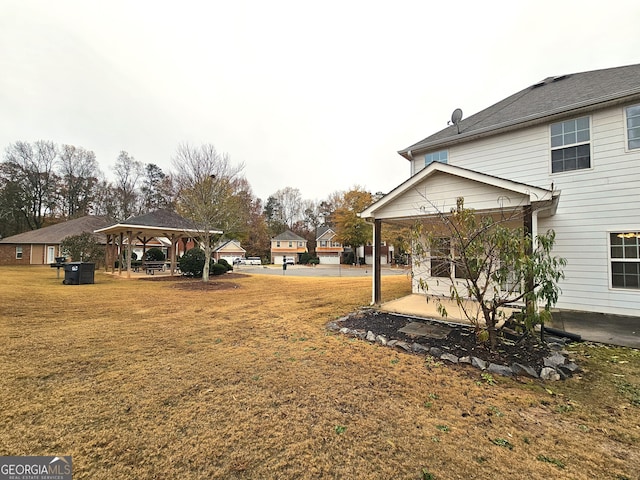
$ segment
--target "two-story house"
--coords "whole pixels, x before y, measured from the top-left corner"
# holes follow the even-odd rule
[[[297,264],[300,258],[300,255],[307,252],[307,240],[300,236],[289,230],[287,230],[271,239],[271,262],[274,264],[292,263]]]
[[[383,222],[406,222],[435,215],[437,210],[450,212],[458,197],[464,197],[464,206],[486,214],[506,208],[522,210],[523,223],[533,235],[553,229],[557,235],[553,255],[566,258],[565,278],[559,283],[562,291],[556,307],[560,309],[634,316],[640,316],[640,64],[546,78],[467,118],[452,117],[453,124],[398,152],[410,164],[410,178],[360,214],[374,223],[374,245],[380,245],[380,231]],[[419,278],[432,275],[429,266],[418,268],[414,265],[413,291],[419,293]],[[380,269],[375,265],[373,302],[380,303]]]
[[[329,264],[336,265],[340,264],[342,255],[344,251],[343,244],[337,241],[337,240],[335,231],[331,227],[323,226],[317,228],[316,247],[316,254],[318,257],[320,264]]]

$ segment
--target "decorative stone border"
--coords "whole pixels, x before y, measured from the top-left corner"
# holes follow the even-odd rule
[[[524,376],[549,381],[564,380],[581,371],[580,367],[568,359],[564,346],[566,340],[558,337],[547,336],[547,342],[554,353],[543,359],[544,365],[539,371],[530,366],[514,362],[511,366],[492,363],[474,356],[459,357],[447,352],[443,353],[439,347],[428,347],[414,341],[410,346],[407,342],[397,340],[389,340],[383,335],[377,335],[371,331],[341,327],[341,323],[351,318],[355,314],[351,314],[328,323],[326,327],[331,331],[409,353],[428,355],[449,364],[468,364],[483,371],[504,376]]]

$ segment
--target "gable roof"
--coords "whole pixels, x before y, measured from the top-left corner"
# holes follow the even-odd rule
[[[528,197],[531,203],[540,202],[552,202],[556,205],[559,198],[560,192],[537,187],[530,185],[486,174],[456,166],[439,162],[433,162],[415,175],[411,177],[364,211],[359,214],[361,218],[369,219],[376,218],[376,213],[386,206],[431,177],[441,173],[484,184],[499,189],[510,191]]]
[[[272,240],[297,241],[302,241],[307,242],[305,241],[307,240],[300,236],[289,230],[287,230],[278,235],[273,237]]]
[[[422,153],[476,138],[493,135],[507,131],[532,125],[570,114],[580,114],[595,109],[630,101],[640,100],[640,64],[549,77],[526,88],[471,116],[460,121],[458,127],[452,125],[398,152],[402,156],[411,160],[416,153]]]
[[[336,235],[335,234],[335,230],[332,228],[328,226],[321,226],[317,228],[316,233],[316,240],[320,239],[323,236],[329,232],[333,233],[333,235],[328,236],[331,238]]]
[[[238,241],[232,240],[228,240],[216,246],[213,251],[218,252],[224,250],[228,250],[246,252],[246,250],[245,249],[241,247],[241,245]]]
[[[87,232],[92,233],[96,230],[109,225],[113,223],[113,219],[101,216],[94,216],[88,215],[31,231],[26,232],[1,239],[0,243],[19,244],[59,244],[66,238],[70,236],[77,235]],[[106,237],[103,235],[96,235],[97,241],[101,243],[106,243]]]

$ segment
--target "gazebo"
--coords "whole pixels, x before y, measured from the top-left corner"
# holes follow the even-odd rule
[[[115,261],[126,242],[127,248],[127,277],[130,277],[131,267],[131,251],[135,239],[143,244],[143,250],[148,242],[153,238],[162,237],[169,239],[170,243],[169,251],[170,269],[171,276],[175,273],[177,266],[176,254],[178,243],[182,239],[186,246],[187,239],[200,236],[202,232],[193,221],[187,219],[172,211],[161,209],[136,217],[131,217],[121,222],[95,231],[105,235],[107,239],[106,246],[106,270],[111,266],[111,272],[115,274]],[[118,262],[118,275],[122,274],[122,262]],[[221,230],[210,230],[210,234],[223,234]]]

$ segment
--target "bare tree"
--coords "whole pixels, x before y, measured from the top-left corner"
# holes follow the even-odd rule
[[[274,193],[270,198],[274,198],[278,207],[275,213],[278,217],[275,219],[289,228],[292,228],[295,223],[303,219],[303,207],[301,194],[298,188],[286,187]]]
[[[117,196],[118,211],[117,216],[120,219],[125,219],[139,212],[138,204],[139,200],[139,183],[144,171],[143,164],[136,160],[125,151],[121,151],[113,168],[116,176],[115,185]]]
[[[5,171],[11,178],[12,182],[19,188],[23,203],[20,209],[30,229],[37,229],[43,227],[46,218],[52,215],[56,207],[57,200],[58,178],[54,170],[58,150],[53,142],[40,140],[33,143],[19,141],[7,147],[5,157]]]
[[[209,282],[209,266],[213,244],[219,237],[218,231],[231,231],[238,230],[241,223],[241,203],[235,195],[244,165],[233,166],[228,155],[218,153],[212,144],[204,144],[199,147],[194,147],[187,144],[180,144],[172,160],[176,174],[175,178],[178,191],[178,211],[193,222],[205,254],[205,265],[203,269],[203,282]]]
[[[59,154],[59,171],[61,175],[61,192],[63,213],[66,217],[71,218],[88,214],[91,208],[95,195],[96,186],[98,182],[99,170],[94,152],[71,145],[62,145]]]

